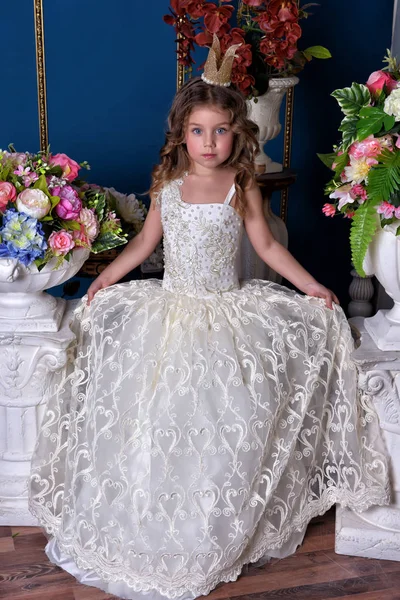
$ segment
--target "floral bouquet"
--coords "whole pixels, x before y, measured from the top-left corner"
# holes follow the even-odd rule
[[[52,154],[42,152],[35,154],[17,152],[10,146],[9,151],[0,151],[0,258],[16,259],[26,267],[35,266],[40,271],[50,260],[57,270],[65,260],[69,260],[77,248],[85,248],[95,253],[105,251],[126,243],[128,238],[128,233],[118,217],[117,199],[99,186],[88,184],[78,179],[78,173],[81,167],[89,168],[86,162],[79,164],[64,154]],[[139,210],[137,223],[144,218],[144,212]]]
[[[213,34],[218,34],[223,54],[232,44],[242,44],[237,50],[232,70],[232,81],[247,97],[257,97],[267,91],[269,78],[288,76],[298,73],[313,58],[329,58],[332,54],[323,46],[313,46],[301,51],[298,46],[302,31],[299,21],[309,16],[307,9],[314,4],[307,4],[299,8],[299,0],[238,0],[236,7],[227,0],[170,0],[170,14],[164,16],[164,22],[173,26],[177,34],[178,62],[191,72],[193,61],[192,55],[195,44],[199,46],[211,46]]]
[[[384,61],[388,63],[385,68],[371,74],[366,84],[353,83],[351,87],[337,90],[331,94],[338,102],[344,115],[339,130],[343,135],[340,145],[334,147],[334,152],[330,154],[318,154],[321,160],[334,171],[334,176],[327,185],[325,192],[333,202],[324,204],[323,209],[324,215],[334,217],[337,213],[352,220],[350,243],[354,267],[360,275],[365,276],[363,264],[367,250],[378,226],[391,230],[397,236],[400,231],[400,66],[389,52]]]

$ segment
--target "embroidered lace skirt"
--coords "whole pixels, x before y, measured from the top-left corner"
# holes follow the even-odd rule
[[[49,557],[84,582],[134,600],[141,591],[150,600],[162,597],[187,599],[206,594],[220,582],[236,579],[244,564],[293,552],[303,535],[309,520],[338,502],[357,511],[388,502],[389,492],[386,458],[376,413],[357,393],[355,368],[351,361],[352,338],[342,309],[327,310],[321,301],[299,295],[276,284],[256,280],[244,283],[240,289],[202,299],[176,295],[163,289],[160,281],[146,280],[113,286],[99,292],[89,308],[83,302],[76,311],[72,327],[78,339],[75,354],[62,372],[55,375],[33,461],[30,494],[31,509],[51,537],[48,547]]]

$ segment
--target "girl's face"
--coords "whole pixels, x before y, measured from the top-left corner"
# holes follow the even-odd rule
[[[230,112],[211,106],[201,106],[194,109],[190,114],[186,130],[185,140],[189,156],[195,163],[207,169],[216,168],[227,160],[231,154],[233,145],[234,134],[230,124]]]

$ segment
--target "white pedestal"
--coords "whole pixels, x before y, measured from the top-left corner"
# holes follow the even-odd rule
[[[400,560],[400,352],[379,350],[366,330],[363,318],[358,317],[350,320],[351,325],[360,333],[361,343],[354,353],[353,357],[359,370],[359,387],[362,393],[372,398],[379,417],[391,463],[391,479],[393,496],[391,505],[384,507],[374,507],[361,514],[355,513],[348,509],[337,507],[336,518],[336,536],[335,549],[337,553],[389,560]]]
[[[74,340],[74,335],[69,327],[75,302],[68,303],[58,331],[52,332],[41,331],[40,322],[36,321],[36,331],[33,325],[34,321],[25,328],[25,332],[18,331],[10,332],[8,323],[2,332],[0,324],[0,525],[37,525],[28,508],[28,490],[27,485],[31,459],[44,410],[43,397],[52,373],[63,366],[67,359],[67,349]],[[65,301],[58,298],[58,314],[63,312]]]

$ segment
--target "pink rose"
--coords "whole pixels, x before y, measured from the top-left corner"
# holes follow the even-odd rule
[[[76,191],[72,187],[67,185],[61,188],[59,193],[60,201],[56,206],[55,209],[56,214],[63,220],[77,220],[80,212],[82,208],[82,203]]]
[[[372,73],[368,79],[366,85],[369,90],[371,94],[375,94],[383,89],[384,85],[388,90],[390,92],[397,87],[398,82],[392,78],[390,74],[381,70],[379,70]]]
[[[64,230],[61,230],[56,232],[54,230],[51,234],[48,239],[48,244],[51,249],[56,256],[61,256],[66,254],[75,247],[75,243],[72,234]]]
[[[72,182],[77,177],[80,167],[78,163],[71,159],[65,154],[60,153],[50,157],[49,163],[54,166],[57,165],[61,167],[63,171],[62,177]]]
[[[0,181],[0,211],[4,211],[8,203],[9,202],[13,202],[16,198],[16,189],[12,183]]]
[[[99,223],[96,215],[94,211],[90,209],[86,208],[82,208],[79,215],[79,221],[84,227],[85,232],[88,239],[92,241],[96,238],[99,232]]]

